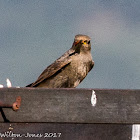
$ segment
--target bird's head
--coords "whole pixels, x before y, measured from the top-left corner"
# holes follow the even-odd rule
[[[90,52],[91,48],[90,37],[86,35],[84,35],[78,34],[80,35],[76,35],[74,41],[72,48],[73,50],[74,48],[75,52],[80,53],[85,53]]]

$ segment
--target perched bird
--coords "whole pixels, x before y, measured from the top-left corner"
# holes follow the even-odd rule
[[[91,48],[90,37],[89,37],[86,35],[76,35],[72,47],[53,63],[44,70],[35,82],[27,86],[28,87],[36,87],[55,88],[74,88],[78,86],[81,81],[85,78],[89,71],[93,68],[94,64],[94,62],[92,59],[91,52]]]

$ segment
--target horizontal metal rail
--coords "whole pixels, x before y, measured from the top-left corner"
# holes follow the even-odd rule
[[[135,124],[140,123],[140,90],[136,90],[102,89],[56,89],[34,88],[2,88],[0,91],[0,100],[4,101],[7,105],[7,107],[11,107],[11,103],[15,102],[15,99],[20,96],[22,100],[20,108],[17,112],[12,111],[12,110],[7,108],[3,108],[3,111],[7,119],[11,122],[40,122],[40,123],[44,122],[51,123],[51,122],[56,123],[87,123],[91,124],[96,123],[102,124],[101,123],[131,124]],[[4,121],[2,117],[0,117],[0,122]]]

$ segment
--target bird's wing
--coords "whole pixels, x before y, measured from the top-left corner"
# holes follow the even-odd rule
[[[70,56],[74,54],[74,50],[72,49],[71,49],[68,51],[63,55],[59,58],[53,63],[44,70],[35,82],[27,86],[28,87],[33,87],[37,85],[44,80],[50,78],[52,76],[61,69],[68,65],[72,61]]]
[[[93,59],[90,63],[89,71],[93,68],[94,64],[94,63]]]

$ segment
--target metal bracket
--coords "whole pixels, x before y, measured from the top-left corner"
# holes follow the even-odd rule
[[[16,99],[16,101],[12,104],[8,104],[1,101],[0,102],[0,108],[11,108],[15,111],[16,111],[20,108],[21,102],[21,97],[19,95]]]

